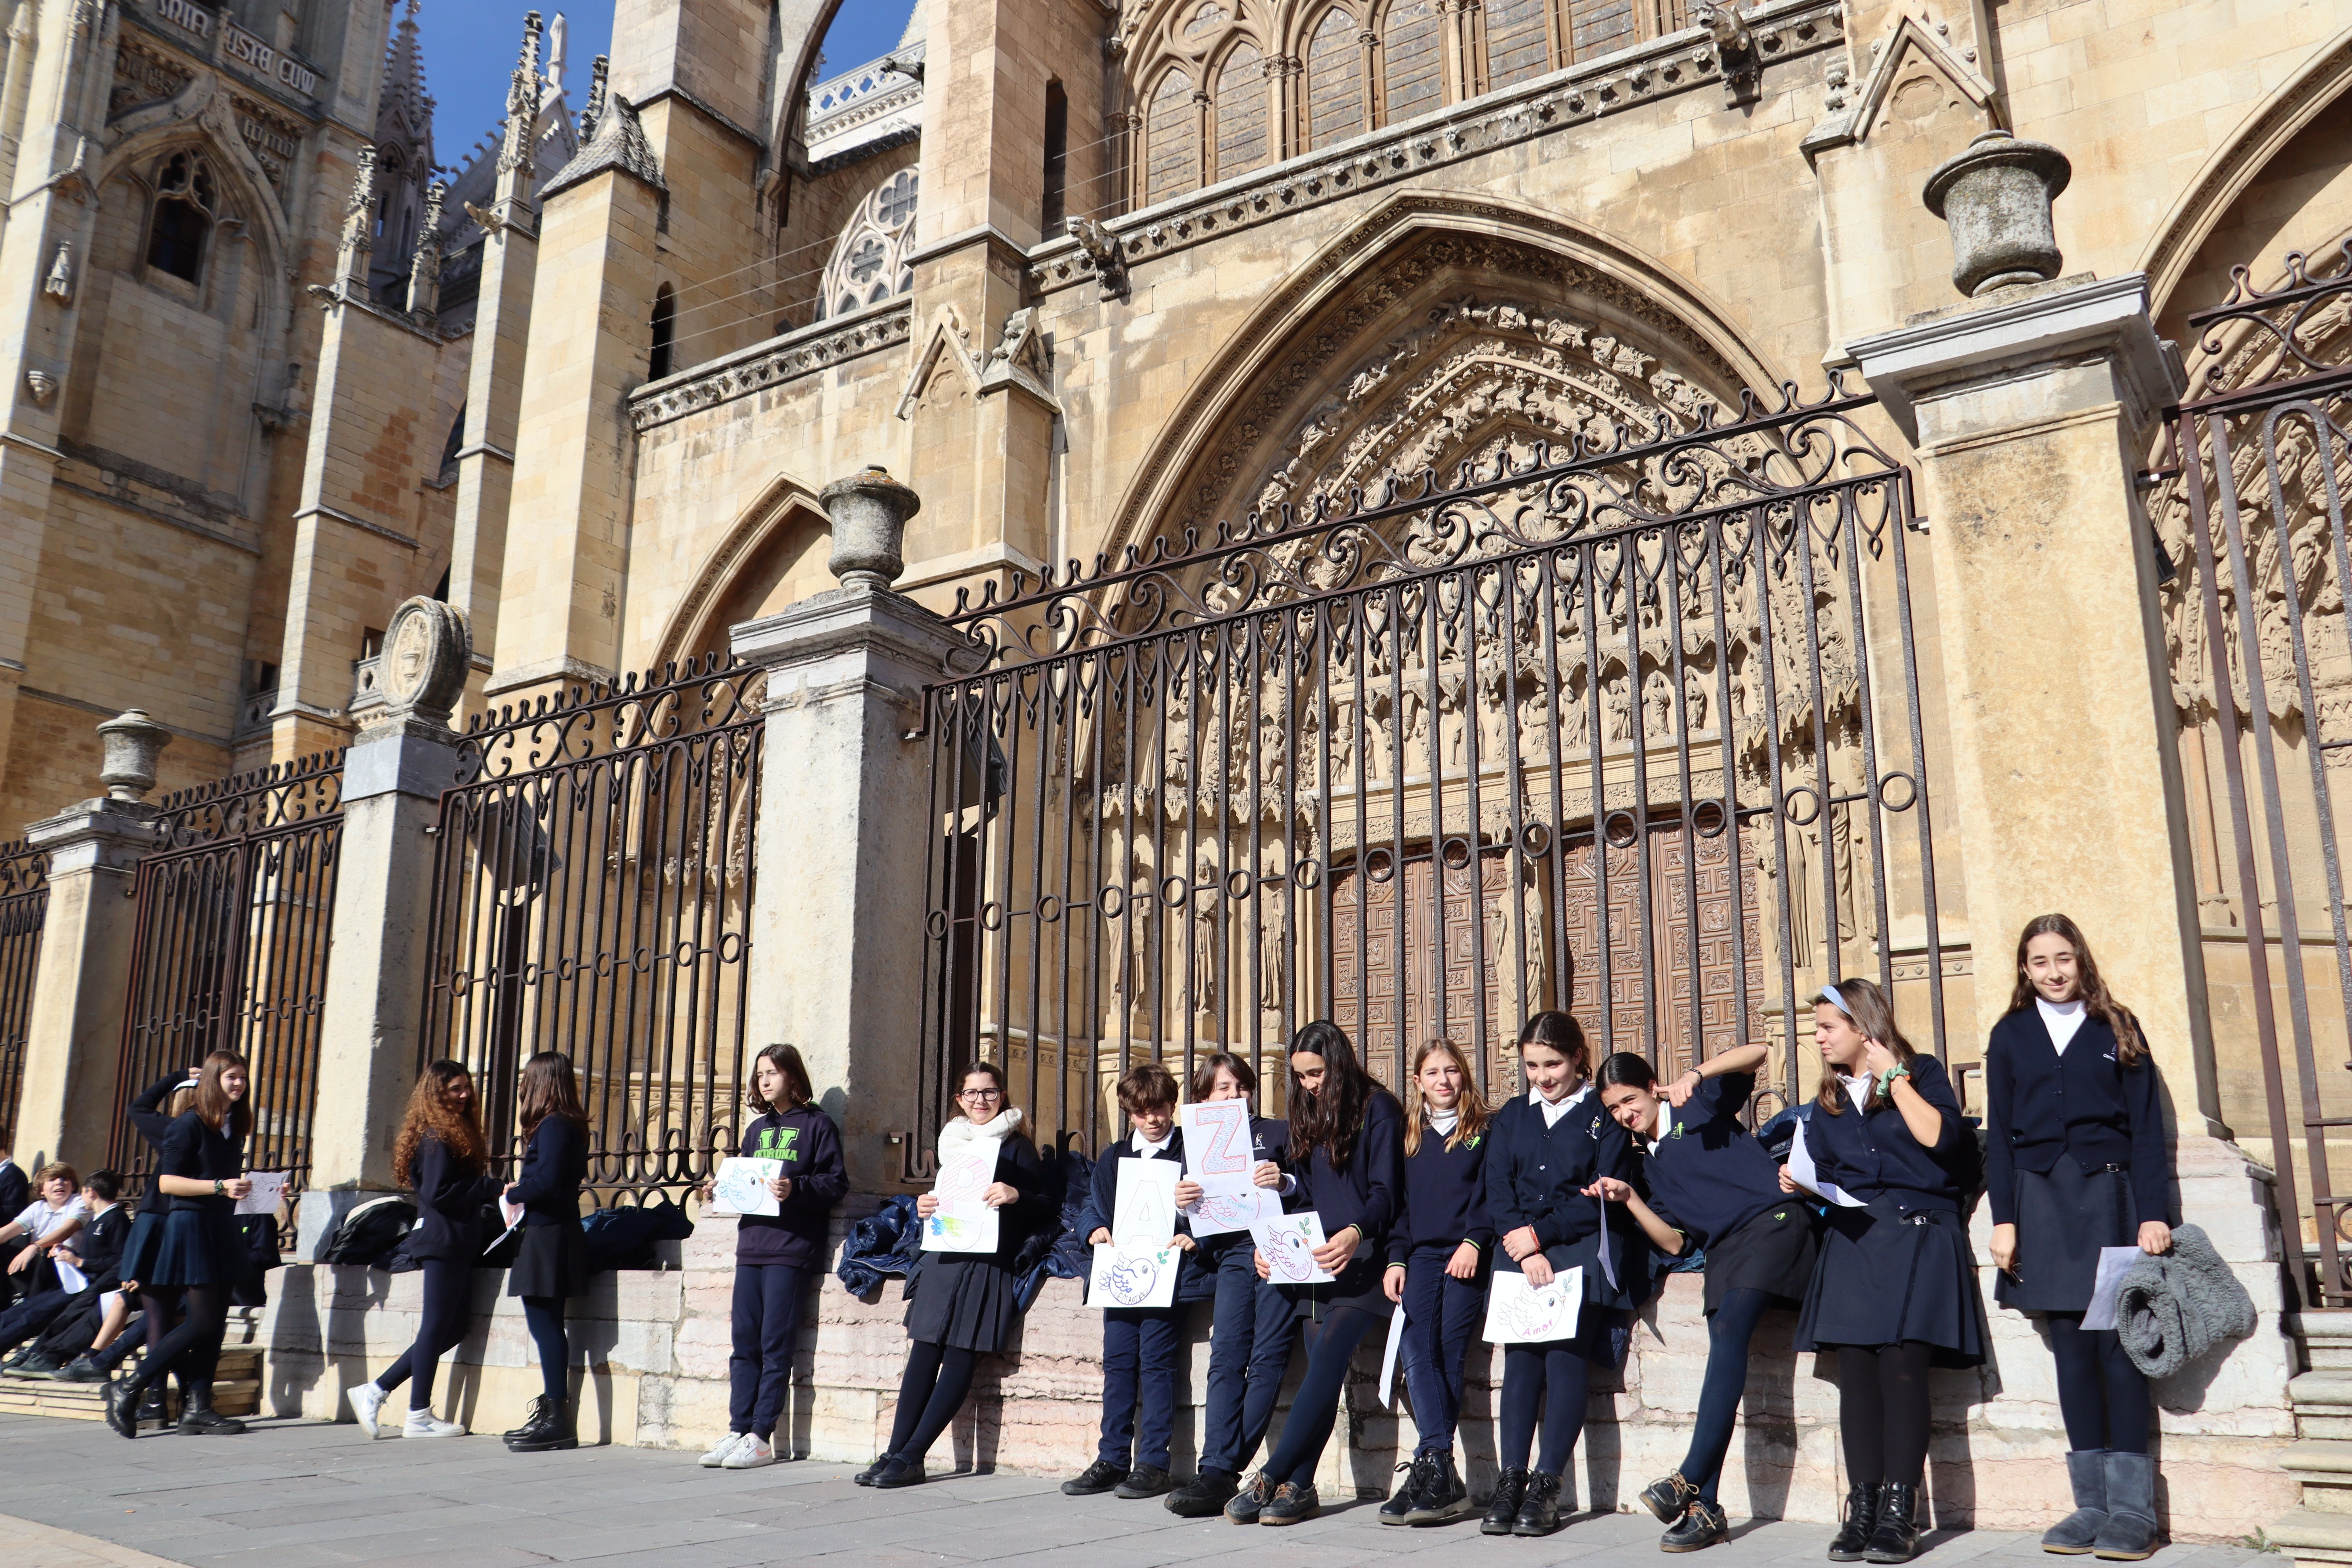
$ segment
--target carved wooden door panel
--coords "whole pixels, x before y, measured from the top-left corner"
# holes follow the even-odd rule
[[[1662,1012],[1668,1021],[1666,1039],[1676,1069],[1690,1065],[1694,1040],[1701,1058],[1759,1037],[1756,1020],[1740,1016],[1738,974],[1742,941],[1747,957],[1748,1002],[1751,1012],[1762,1002],[1761,943],[1752,860],[1735,852],[1730,834],[1691,835],[1687,845],[1678,824],[1654,830],[1653,858],[1658,884],[1653,908],[1659,912],[1659,967],[1666,987]],[[1697,1019],[1692,1017],[1694,947],[1696,951]],[[1697,903],[1695,917],[1689,907],[1695,883]],[[1735,892],[1735,858],[1741,886]]]
[[[1444,1003],[1443,1032],[1471,1048],[1482,1009],[1493,1029],[1508,951],[1496,952],[1496,928],[1509,882],[1507,855],[1492,849],[1480,855],[1475,871],[1468,865],[1444,870],[1443,934],[1433,895],[1437,869],[1423,847],[1403,863],[1402,876],[1364,878],[1365,895],[1359,910],[1357,868],[1345,867],[1335,875],[1332,913],[1335,991],[1331,1017],[1351,1035],[1369,1068],[1399,1087],[1414,1047],[1441,1030],[1438,1004],[1441,986]],[[1403,948],[1396,944],[1399,884],[1405,900]]]
[[[1596,1058],[1612,1049],[1642,1050],[1649,1035],[1639,902],[1640,856],[1636,845],[1609,845],[1606,855],[1607,908],[1606,1010],[1603,1006],[1603,946],[1600,879],[1596,876],[1591,838],[1587,834],[1569,839],[1561,883],[1559,925],[1565,935],[1571,976],[1570,1009],[1584,1027]]]

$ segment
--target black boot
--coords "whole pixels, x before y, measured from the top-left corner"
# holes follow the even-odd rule
[[[236,1435],[244,1433],[247,1429],[245,1422],[217,1414],[212,1407],[212,1390],[208,1385],[188,1392],[177,1427],[180,1436]]]
[[[1406,1516],[1406,1524],[1418,1527],[1449,1523],[1475,1510],[1455,1466],[1452,1451],[1434,1456],[1433,1476],[1423,1485],[1415,1509]]]
[[[568,1405],[542,1395],[534,1407],[534,1417],[518,1435],[506,1440],[510,1451],[520,1453],[568,1450],[577,1448],[578,1443]]]
[[[1239,1489],[1239,1476],[1234,1472],[1204,1468],[1194,1479],[1170,1492],[1165,1505],[1169,1511],[1181,1517],[1205,1518],[1219,1515]]]
[[[1377,1512],[1378,1521],[1384,1525],[1405,1525],[1408,1516],[1417,1505],[1423,1483],[1434,1467],[1433,1456],[1416,1456],[1396,1468],[1402,1479],[1387,1500],[1383,1501]]]
[[[168,1419],[165,1389],[161,1384],[148,1386],[138,1399],[134,1420],[141,1423],[152,1422],[161,1425]],[[186,1400],[184,1390],[183,1404]]]
[[[1850,1563],[1863,1560],[1876,1523],[1880,1489],[1878,1482],[1855,1482],[1850,1488],[1845,1505],[1843,1524],[1831,1544],[1828,1552],[1829,1561]]]
[[[1526,1495],[1529,1480],[1529,1472],[1525,1467],[1503,1469],[1498,1475],[1496,1488],[1481,1524],[1481,1532],[1489,1535],[1507,1535],[1511,1533]]]
[[[110,1427],[127,1439],[135,1439],[139,1435],[136,1409],[140,1396],[130,1391],[124,1384],[118,1382],[105,1384],[102,1390],[105,1419]]]
[[[541,1394],[533,1398],[527,1409],[525,1421],[520,1426],[502,1434],[504,1439],[510,1442],[533,1431],[541,1424],[546,1413],[555,1402]]]
[[[1919,1544],[1917,1520],[1919,1489],[1911,1483],[1885,1483],[1880,1500],[1877,1521],[1865,1552],[1866,1561],[1879,1565],[1906,1563],[1917,1554]]]
[[[1516,1536],[1542,1536],[1554,1532],[1559,1526],[1559,1500],[1562,1484],[1562,1477],[1538,1469],[1529,1476],[1525,1497],[1511,1531]]]

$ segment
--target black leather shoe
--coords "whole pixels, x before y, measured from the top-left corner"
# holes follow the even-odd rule
[[[1313,1519],[1319,1514],[1319,1496],[1312,1484],[1286,1483],[1281,1485],[1261,1512],[1257,1522],[1266,1526],[1286,1526]]]
[[[1698,1489],[1686,1480],[1678,1470],[1643,1489],[1639,1499],[1661,1522],[1674,1525],[1685,1519],[1689,1504],[1699,1496]]]
[[[1172,1482],[1168,1471],[1160,1468],[1144,1464],[1136,1464],[1114,1489],[1114,1495],[1121,1500],[1138,1500],[1164,1495],[1171,1489]]]
[[[1683,1517],[1661,1538],[1661,1550],[1669,1552],[1695,1552],[1728,1539],[1727,1520],[1719,1505],[1701,1498],[1694,1498]]]
[[[160,1384],[149,1386],[140,1397],[134,1420],[141,1423],[151,1422],[161,1424],[168,1419],[165,1390]]]
[[[1878,1483],[1856,1482],[1850,1487],[1845,1505],[1843,1524],[1829,1547],[1828,1557],[1832,1562],[1851,1563],[1863,1561],[1876,1523],[1880,1489]]]
[[[527,1408],[525,1422],[501,1435],[509,1442],[532,1432],[542,1423],[554,1402],[544,1395],[533,1397]]]
[[[515,1436],[506,1439],[510,1452],[530,1453],[576,1449],[578,1442],[568,1406],[542,1394],[535,1405],[533,1419]]]
[[[892,1489],[923,1484],[928,1478],[921,1461],[910,1461],[892,1457],[872,1483],[877,1489]]]
[[[89,1354],[85,1353],[74,1359],[55,1374],[55,1380],[71,1383],[102,1383],[107,1381],[107,1373],[98,1366]]]
[[[1490,1535],[1507,1535],[1512,1532],[1528,1486],[1529,1473],[1525,1468],[1504,1468],[1498,1475],[1496,1488],[1481,1524],[1481,1533]]]
[[[138,1436],[138,1424],[136,1413],[137,1397],[127,1392],[123,1383],[107,1384],[102,1390],[105,1420],[111,1428],[126,1439],[135,1439]]]
[[[1239,1477],[1232,1472],[1205,1468],[1195,1479],[1174,1489],[1168,1496],[1165,1505],[1169,1511],[1180,1517],[1195,1518],[1215,1517],[1239,1490]]]
[[[1264,1471],[1260,1470],[1252,1474],[1246,1482],[1239,1486],[1221,1511],[1229,1521],[1243,1525],[1258,1524],[1263,1510],[1271,1500],[1274,1489]]]
[[[1433,1462],[1420,1456],[1396,1467],[1396,1473],[1402,1477],[1389,1498],[1382,1502],[1377,1513],[1378,1521],[1384,1525],[1402,1526],[1418,1501],[1426,1471],[1433,1468]]]
[[[1423,1527],[1449,1523],[1476,1511],[1449,1451],[1430,1457],[1433,1462],[1431,1474],[1421,1489],[1413,1510],[1406,1515],[1405,1521],[1409,1526]]]
[[[1910,1484],[1889,1482],[1883,1488],[1876,1522],[1864,1553],[1867,1562],[1876,1564],[1895,1564],[1907,1562],[1918,1554],[1919,1534],[1916,1519],[1919,1498],[1918,1488]]]
[[[871,1487],[878,1476],[892,1461],[894,1456],[886,1453],[877,1458],[867,1468],[852,1478],[855,1484],[863,1487]]]
[[[247,1430],[246,1424],[240,1420],[220,1415],[212,1409],[210,1389],[190,1394],[177,1424],[179,1436],[239,1435]]]
[[[1097,1495],[1110,1491],[1128,1478],[1128,1469],[1107,1459],[1098,1458],[1078,1475],[1062,1483],[1060,1489],[1065,1495],[1078,1496]]]
[[[1563,1479],[1557,1475],[1538,1470],[1530,1473],[1525,1497],[1510,1532],[1517,1536],[1531,1537],[1548,1535],[1559,1528],[1559,1504]]]

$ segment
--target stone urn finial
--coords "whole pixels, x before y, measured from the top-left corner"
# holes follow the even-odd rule
[[[832,550],[827,567],[845,587],[888,588],[905,568],[901,551],[906,523],[921,509],[919,493],[893,479],[882,467],[870,465],[858,473],[825,486],[818,498],[832,521]]]
[[[2058,148],[2018,138],[2005,129],[1978,134],[1967,149],[1932,171],[1922,194],[1927,209],[1948,223],[1955,258],[1952,279],[1961,294],[1974,299],[1994,289],[2050,279],[2057,277],[2063,258],[2055,240],[2052,207],[2071,177],[2071,163]]]
[[[159,754],[172,738],[169,731],[151,719],[145,710],[133,708],[96,727],[104,745],[100,778],[113,801],[139,804],[156,784]]]

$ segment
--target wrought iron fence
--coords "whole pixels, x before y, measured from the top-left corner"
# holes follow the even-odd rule
[[[341,752],[235,776],[164,797],[156,828],[160,848],[141,861],[134,880],[136,916],[116,1090],[118,1106],[175,1068],[194,1066],[216,1047],[236,1050],[248,1058],[254,1125],[246,1153],[249,1169],[289,1172],[289,1191],[300,1191],[309,1174],[328,954],[342,833]],[[118,1119],[109,1157],[136,1193],[154,1173],[157,1152]]]
[[[598,1202],[699,1182],[739,1142],[747,1025],[744,1010],[762,723],[758,711],[762,673],[709,657],[610,688],[575,689],[565,697],[478,717],[462,739],[459,784],[444,795],[436,833],[422,1062],[446,1056],[466,1063],[480,1083],[485,1125],[503,1168],[520,1158],[516,1098],[520,1065],[537,1051],[563,1051],[578,1069],[591,1127],[591,1188]]]
[[[2249,1131],[2266,1127],[2283,1233],[2301,1237],[2308,1254],[2294,1285],[2314,1304],[2352,1305],[2352,1090],[2343,1082],[2347,1017],[2352,1017],[2352,931],[2347,931],[2338,795],[2352,760],[2352,644],[2347,644],[2344,595],[2352,576],[2344,495],[2352,485],[2352,243],[2318,268],[2291,254],[2278,286],[2265,291],[2242,266],[2223,304],[2189,315],[2193,368],[2189,395],[2173,416],[2170,450],[2152,510],[2172,573],[2162,592],[2192,813],[2208,969],[2221,1027],[2252,1020],[2252,1063],[2226,1039],[2217,1087],[2226,1118]],[[2292,1060],[2282,1058],[2278,1010],[2284,994]],[[2299,1174],[2294,1142],[2299,1124],[2305,1148]]]
[[[13,1147],[22,1090],[27,1031],[47,902],[48,853],[16,841],[0,846],[0,1150]]]
[[[1659,1065],[1775,1036],[1783,1047],[1767,1082],[1776,1100],[1793,1094],[1813,987],[1865,970],[1896,993],[1908,1026],[1940,1050],[1945,1035],[1928,787],[1906,558],[1911,482],[1853,423],[1868,400],[1834,386],[1821,402],[1780,397],[1591,444],[1580,437],[1444,483],[1433,471],[1333,506],[1269,513],[960,603],[952,618],[987,649],[985,665],[926,693],[935,818],[924,988],[927,1052],[912,1110],[922,1129],[948,1116],[952,1074],[973,1057],[1006,1058],[1035,1127],[1100,1142],[1115,1076],[1143,1056],[1188,1073],[1205,1050],[1236,1050],[1264,1070],[1303,1021],[1335,1018],[1391,1085],[1422,1039],[1444,1035],[1466,1047],[1489,1093],[1515,1081],[1509,1047],[1529,1013],[1568,1007],[1601,1051],[1641,1050]]]

